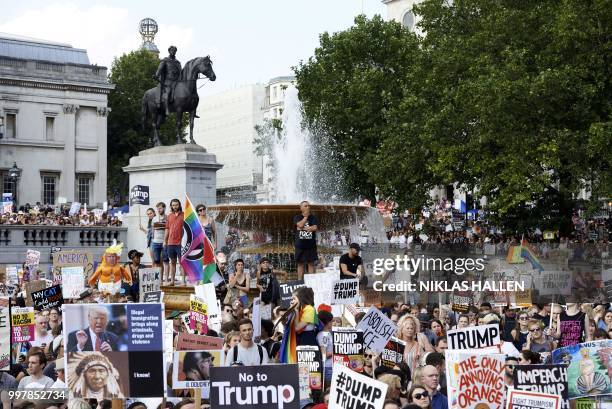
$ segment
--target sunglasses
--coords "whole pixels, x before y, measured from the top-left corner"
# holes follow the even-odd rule
[[[519,317],[519,320],[528,320],[528,317]]]
[[[364,354],[364,356],[366,359],[370,359],[373,358],[374,355],[370,354]]]
[[[534,328],[536,329],[531,329],[528,331],[533,332],[538,332],[542,330],[539,328]]]
[[[201,208],[197,209],[197,212],[203,212],[206,210],[204,208]]]
[[[426,398],[429,397],[429,393],[426,391],[424,391],[420,393],[415,393],[413,396],[414,399],[419,400],[422,398]]]

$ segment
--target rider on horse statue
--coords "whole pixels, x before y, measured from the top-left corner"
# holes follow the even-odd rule
[[[181,72],[181,63],[176,58],[177,47],[171,45],[168,50],[169,56],[164,58],[160,63],[154,78],[160,83],[160,108],[162,104],[164,105],[166,117],[169,115],[169,105],[173,99],[173,91],[176,84],[179,79]]]

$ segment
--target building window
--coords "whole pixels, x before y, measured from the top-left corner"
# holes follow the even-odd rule
[[[42,203],[44,204],[55,205],[57,193],[57,189],[58,177],[57,175],[47,174],[42,174]]]
[[[6,116],[5,124],[6,132],[6,137],[10,139],[11,138],[16,138],[16,114],[14,113],[7,113]]]
[[[82,204],[86,204],[90,205],[91,193],[92,177],[88,175],[77,175],[76,181],[77,183],[76,189],[77,191],[77,201]]]
[[[413,31],[414,23],[414,16],[412,12],[411,11],[407,11],[404,15],[402,19],[402,25],[409,30]]]
[[[8,176],[8,173],[4,173],[2,179],[2,191],[3,195],[4,193],[11,194],[13,198],[14,197],[15,189],[14,183],[12,179]]]
[[[273,97],[275,101],[277,98],[277,88],[275,85],[273,88]]]
[[[53,141],[54,139],[54,127],[55,119],[56,118],[47,116],[46,119],[45,135],[45,139],[48,141]]]

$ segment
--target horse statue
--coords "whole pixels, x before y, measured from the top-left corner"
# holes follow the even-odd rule
[[[216,81],[216,76],[212,68],[212,62],[209,56],[204,57],[198,57],[187,62],[181,71],[180,76],[175,85],[172,93],[173,97],[168,103],[168,112],[176,112],[177,122],[176,144],[183,143],[181,137],[181,124],[184,112],[189,112],[189,129],[190,143],[194,143],[193,134],[194,119],[196,116],[196,109],[199,102],[199,98],[196,84],[200,73],[212,81]],[[159,132],[161,125],[166,121],[166,108],[161,101],[160,97],[161,89],[161,84],[146,91],[142,99],[142,125],[144,130],[148,121],[153,126],[153,140],[155,146],[162,146],[159,136]]]

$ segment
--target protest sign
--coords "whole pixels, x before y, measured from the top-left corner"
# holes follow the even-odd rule
[[[519,391],[526,391],[550,394],[561,397],[561,407],[564,409],[569,409],[567,374],[567,367],[563,365],[517,365],[514,369],[514,388]]]
[[[513,389],[509,389],[507,399],[506,409],[560,409],[561,396],[534,392],[526,392]]]
[[[188,334],[183,332],[179,332],[177,336],[177,343],[176,350],[179,351],[202,350],[219,350],[223,348],[223,344],[224,342],[223,338],[220,338],[203,335]]]
[[[495,324],[491,324],[487,325],[450,330],[447,332],[448,346],[448,350],[460,350],[477,349],[501,346],[501,341],[499,325]]]
[[[260,311],[261,303],[261,299],[262,298],[258,297],[253,299],[252,308],[252,314],[253,334],[253,338],[255,342],[259,343],[261,336],[261,318]]]
[[[62,268],[67,267],[82,267],[83,271],[84,279],[89,278],[93,273],[94,260],[91,252],[80,250],[66,250],[53,253],[53,276],[54,284],[62,284]],[[65,288],[64,291],[66,293]]]
[[[174,352],[173,359],[172,389],[201,389],[202,393],[202,398],[209,399],[210,387],[211,369],[216,366],[223,366],[225,355],[223,350],[198,350],[196,351],[180,351]]]
[[[354,408],[379,409],[383,408],[388,386],[387,384],[357,373],[339,364],[334,364],[333,371],[328,408],[331,409],[349,409]]]
[[[60,307],[63,302],[62,289],[61,285],[56,285],[44,289],[39,291],[32,292],[31,295],[35,310],[41,311],[45,309],[49,309],[55,307]]]
[[[398,338],[392,337],[387,343],[384,348],[381,355],[381,361],[382,365],[387,367],[392,368],[397,364],[404,361],[404,357],[403,357],[406,345],[406,343]]]
[[[503,409],[504,391],[505,355],[472,351],[473,352],[445,350],[448,399],[448,409],[474,409],[478,407],[487,407],[491,409]]]
[[[8,265],[5,270],[6,272],[6,280],[7,284],[13,284],[17,285],[19,282],[18,267],[13,265]]]
[[[66,354],[66,381],[71,396],[76,397],[90,398],[95,396],[110,399],[119,395],[135,398],[157,397],[162,396],[165,384],[164,363],[164,325],[162,304],[149,304],[63,304],[63,315],[64,342]],[[90,388],[84,381],[84,373],[80,368],[85,364],[90,366],[94,363],[106,368],[109,374],[103,388]],[[91,330],[96,333],[96,343],[88,335]],[[86,339],[82,347],[78,347],[78,341]],[[125,325],[110,325],[122,321]]]
[[[556,349],[552,353],[552,360],[554,364],[563,364],[567,365],[568,398],[571,399],[582,397],[608,395],[612,395],[612,383],[610,371],[610,357],[612,354],[612,340],[604,340],[582,343]]]
[[[206,283],[206,284],[194,286],[195,294],[206,302],[207,306],[208,314],[208,327],[220,333],[221,327],[221,316],[219,303],[216,297],[215,284],[211,283]]]
[[[47,287],[46,286],[46,281],[44,280],[35,280],[33,281],[25,282],[24,286],[25,288],[26,294],[26,298],[25,300],[26,306],[31,306],[33,305],[32,298],[32,293],[35,292],[42,290]]]
[[[538,274],[533,279],[535,287],[538,291],[540,296],[555,295],[570,295],[572,290],[572,271],[543,271]]]
[[[12,336],[12,342],[24,342],[33,341],[35,336],[35,320],[33,307],[14,307],[11,312]]]
[[[211,379],[210,402],[211,407],[217,409],[227,408],[256,409],[300,409],[300,404],[298,374],[298,365],[290,365],[215,367],[211,369]]]
[[[149,205],[149,186],[139,185],[134,185],[130,191],[130,206],[137,205],[135,204],[142,205]]]
[[[196,331],[200,334],[204,334],[208,332],[208,318],[207,305],[205,301],[201,298],[191,293],[190,298],[190,309],[189,313],[190,325],[191,330]]]
[[[81,207],[81,203],[79,202],[72,202],[70,207],[69,214],[71,216],[73,216],[79,213]]]
[[[40,255],[41,255],[40,251],[29,249],[28,249],[26,253],[26,257],[25,264],[28,268],[31,273],[35,271],[37,269],[40,262]]]
[[[310,390],[318,390],[322,389],[323,365],[321,350],[315,346],[296,346],[298,366],[300,370],[305,370],[308,374],[307,379],[308,381],[307,385]]]
[[[356,327],[363,331],[364,347],[381,354],[388,340],[397,332],[397,325],[375,307],[373,305]]]
[[[315,308],[321,304],[332,305],[332,299],[333,285],[340,275],[335,272],[324,272],[326,273],[306,274],[304,276],[304,281],[305,285],[313,289],[314,295],[314,302]]]
[[[72,299],[79,298],[81,293],[85,290],[85,281],[84,270],[82,266],[78,266],[74,267],[62,267],[61,270],[62,284],[63,294],[63,298],[68,299]]]
[[[450,302],[452,311],[460,313],[467,313],[469,310],[469,306],[474,304],[473,296],[469,292],[465,291],[454,291],[450,296]]]
[[[281,307],[285,309],[289,309],[293,291],[298,288],[306,286],[304,280],[293,280],[295,281],[290,281],[286,283],[280,283],[281,299]]]
[[[159,303],[163,302],[163,292],[161,291],[152,291],[154,292],[141,293],[142,302],[145,303]]]
[[[332,304],[336,305],[339,304],[357,304],[359,301],[359,279],[345,279],[335,281],[333,285],[332,300]]]
[[[11,345],[10,318],[9,297],[0,297],[0,371],[9,371],[10,369]]]
[[[364,357],[363,332],[357,329],[342,327],[332,327],[333,349],[333,364],[337,363],[348,367],[357,372],[362,372],[365,360]]]
[[[139,282],[140,301],[143,302],[145,293],[160,291],[161,285],[160,268],[144,268],[139,270],[139,276],[140,284]]]

